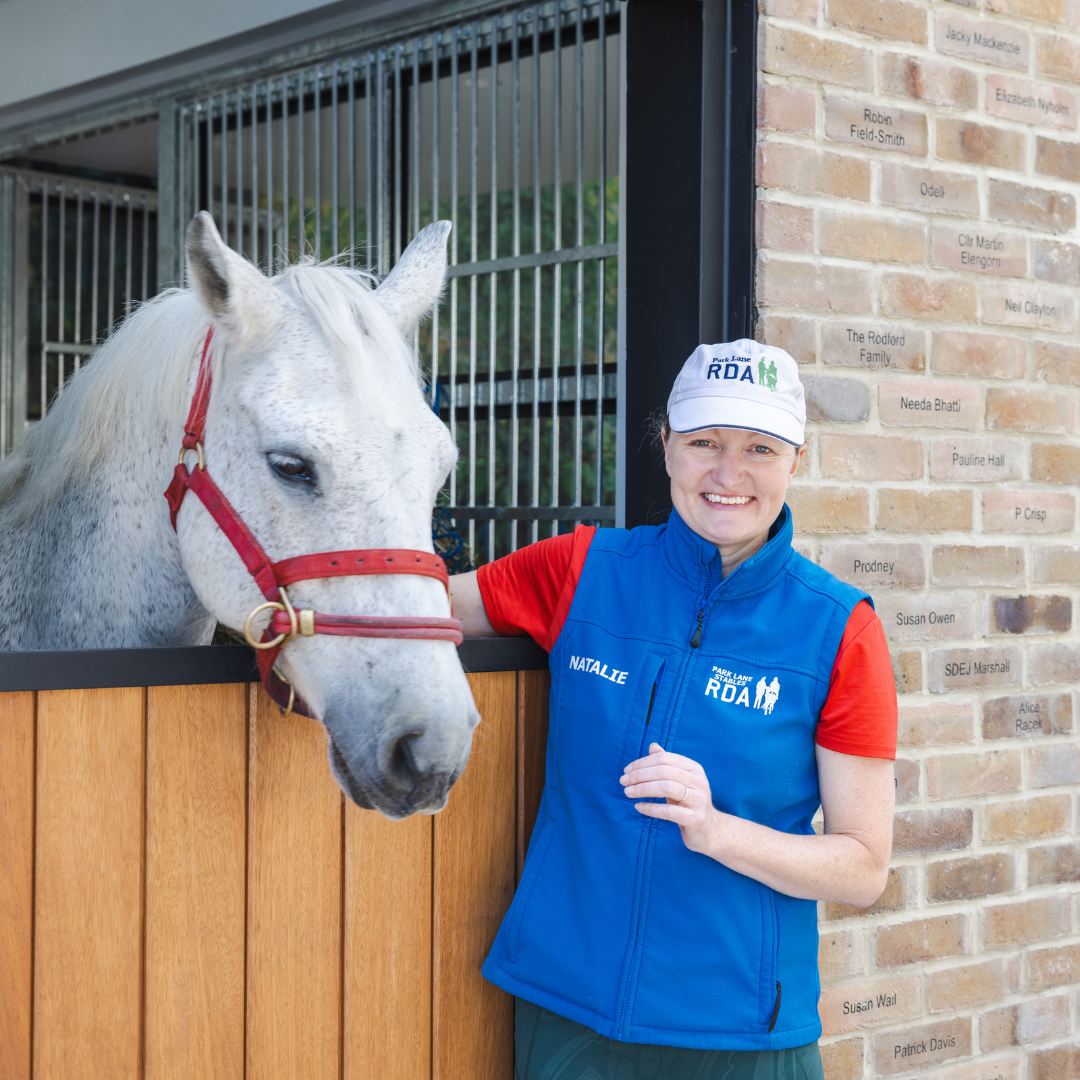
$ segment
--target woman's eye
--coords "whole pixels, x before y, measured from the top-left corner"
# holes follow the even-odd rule
[[[310,465],[300,456],[278,452],[269,452],[266,457],[271,468],[277,475],[290,480],[299,480],[311,483],[314,479],[314,472]]]

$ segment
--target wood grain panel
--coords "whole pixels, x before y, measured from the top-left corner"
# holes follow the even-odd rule
[[[34,801],[34,693],[0,693],[0,1080],[29,1080],[31,1073],[31,1039]]]
[[[249,837],[246,1080],[340,1080],[341,1047],[343,806],[341,792],[332,777],[328,763],[326,734],[319,723],[297,715],[283,716],[261,688],[253,698],[249,744]]]
[[[517,690],[517,811],[516,876],[520,879],[529,842],[544,789],[550,684],[550,673],[546,671],[522,671],[518,673]]]
[[[243,1077],[244,1062],[244,1009],[248,692],[246,684],[149,688],[147,703],[147,818],[145,1080]]]
[[[39,692],[37,712],[35,919],[34,1080],[135,1080],[141,1072],[141,1000],[143,911],[144,689],[131,688]]]
[[[452,790],[447,808],[435,817],[433,942],[433,1080],[507,1080],[513,1073],[513,998],[484,980],[479,970],[512,897],[515,879],[516,795],[516,672],[475,674],[468,677],[482,720],[473,737],[472,753],[464,774]]]
[[[420,1080],[431,1075],[431,880],[433,817],[421,814],[396,822],[346,802],[344,1080]]]

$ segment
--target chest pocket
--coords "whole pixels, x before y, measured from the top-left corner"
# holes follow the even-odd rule
[[[656,705],[661,696],[666,657],[649,651],[645,657],[635,689],[618,758],[613,767],[613,792],[618,798],[620,803],[632,811],[635,818],[641,817],[632,809],[633,803],[625,796],[623,787],[618,781],[626,765],[646,754],[649,743],[659,738],[662,714]]]

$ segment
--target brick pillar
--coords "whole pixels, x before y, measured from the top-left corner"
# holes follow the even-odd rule
[[[1080,1076],[1080,846],[1076,786],[1080,778],[1080,640],[1073,609],[1080,596],[1080,542],[1077,537],[1080,236],[1076,222],[1080,184],[1080,4],[1075,0],[975,0],[969,5],[892,0],[762,0],[759,45],[757,171],[757,336],[795,355],[808,393],[810,454],[791,497],[799,548],[812,559],[872,594],[890,640],[901,707],[894,861],[886,894],[868,912],[828,903],[820,905],[823,1044],[827,1080],[905,1075],[953,1080],[1060,1080]]]

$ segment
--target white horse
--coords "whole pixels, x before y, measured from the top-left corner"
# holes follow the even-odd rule
[[[172,290],[141,306],[101,348],[0,468],[0,650],[28,650],[209,644],[216,620],[238,630],[263,597],[235,551],[198,499],[188,494],[173,532],[163,491],[172,477],[207,326],[214,326],[214,373],[204,444],[207,468],[271,558],[355,548],[410,548],[431,552],[432,503],[457,455],[448,432],[424,401],[417,364],[407,340],[440,294],[445,274],[447,221],[424,228],[377,289],[365,274],[336,266],[299,265],[269,279],[224,244],[205,212],[188,227],[187,254],[192,290]],[[440,810],[466,762],[478,715],[454,647],[449,642],[319,636],[292,639],[277,664],[328,730],[333,773],[354,802],[393,817]],[[302,581],[289,588],[294,604],[336,614],[449,617],[444,585],[428,577],[383,575]]]

